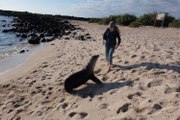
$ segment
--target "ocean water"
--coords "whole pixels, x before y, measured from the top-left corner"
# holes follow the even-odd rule
[[[20,41],[20,38],[16,36],[16,34],[12,32],[10,33],[11,32],[7,33],[3,33],[2,31],[6,29],[11,29],[13,28],[12,23],[13,19],[12,17],[0,16],[0,60],[9,56],[19,53],[19,51],[27,47],[27,42],[25,41]]]
[[[2,30],[7,29],[11,29],[13,28],[12,24],[13,18],[11,17],[0,16],[0,75],[11,70],[19,65],[25,61],[29,54],[35,51],[45,47],[46,45],[47,44],[31,45],[27,43],[27,40],[19,40],[22,39],[16,36],[16,33],[10,32],[12,33],[3,33]],[[20,53],[21,50],[25,50],[27,52],[20,54]]]

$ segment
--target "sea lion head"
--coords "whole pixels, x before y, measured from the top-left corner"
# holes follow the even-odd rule
[[[93,55],[90,60],[87,66],[87,70],[88,69],[92,72],[93,72],[98,58],[99,58],[99,55]]]
[[[93,55],[90,61],[91,62],[93,63],[91,64],[96,64],[96,62],[99,57],[99,55]]]
[[[96,59],[96,61],[99,57],[99,55],[94,55],[93,54],[92,59]]]

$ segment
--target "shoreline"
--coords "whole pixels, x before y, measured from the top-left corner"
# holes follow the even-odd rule
[[[2,76],[7,73],[8,75],[8,73],[17,69],[26,63],[31,55],[31,54],[35,54],[35,53],[44,49],[45,49],[45,48],[47,45],[47,43],[41,43],[43,44],[35,45],[34,45],[28,48],[28,52],[20,53],[6,57],[0,60],[0,67],[1,65],[0,72],[0,76]]]
[[[5,59],[0,60],[0,67],[1,65],[0,71],[0,75],[5,73],[15,68],[24,62],[28,56],[28,53],[24,53],[26,54],[19,54],[12,56],[4,58]]]

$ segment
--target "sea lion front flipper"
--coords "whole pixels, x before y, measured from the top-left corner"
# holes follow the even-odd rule
[[[90,78],[91,80],[100,85],[104,84],[94,75],[91,75]]]

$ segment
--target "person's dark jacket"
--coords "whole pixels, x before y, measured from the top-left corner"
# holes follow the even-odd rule
[[[115,28],[115,30],[111,32],[109,28],[107,28],[103,35],[103,39],[106,41],[106,45],[110,47],[115,47],[116,45],[116,37],[118,40],[117,46],[118,45],[121,43],[121,39],[119,34],[117,30]]]

